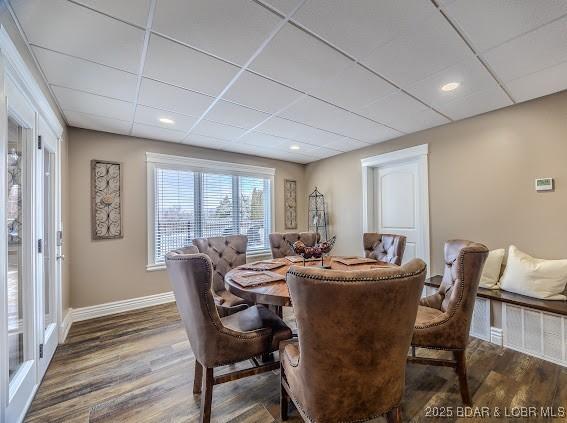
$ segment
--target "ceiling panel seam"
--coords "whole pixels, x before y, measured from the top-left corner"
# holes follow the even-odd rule
[[[149,42],[153,21],[155,10],[157,0],[150,0],[150,5],[148,15],[146,28],[144,36],[144,41],[143,48],[141,54],[140,64],[138,74],[137,76],[136,91],[134,107],[129,134],[132,135],[139,100],[141,83],[146,60]]]

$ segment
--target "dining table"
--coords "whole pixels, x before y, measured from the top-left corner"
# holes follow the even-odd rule
[[[244,287],[234,280],[235,276],[242,272],[251,272],[248,268],[252,263],[248,263],[230,270],[225,276],[225,285],[228,291],[237,296],[251,303],[272,306],[281,314],[281,306],[292,306],[288,288],[285,280],[277,281],[255,286]],[[343,256],[327,256],[322,259],[301,261],[295,263],[285,258],[279,258],[267,260],[261,260],[258,262],[275,262],[282,263],[282,266],[274,269],[272,271],[281,275],[286,275],[289,269],[293,266],[324,266],[329,269],[333,270],[352,271],[366,270],[390,267],[398,267],[394,264],[378,261],[347,265],[336,260],[339,259],[355,259],[351,256],[347,257]]]

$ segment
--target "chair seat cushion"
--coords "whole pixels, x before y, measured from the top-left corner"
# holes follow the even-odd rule
[[[239,332],[248,332],[266,328],[271,330],[271,351],[277,350],[281,341],[291,338],[292,332],[290,328],[277,315],[261,305],[257,305],[225,317],[221,318],[222,324],[229,329]]]
[[[232,307],[244,304],[249,304],[245,300],[233,294],[226,290],[222,290],[215,292],[214,296],[216,305],[221,305],[225,307]]]
[[[419,305],[417,314],[415,326],[416,328],[421,327],[427,326],[429,322],[432,322],[436,320],[445,313],[437,309]]]
[[[448,347],[452,340],[452,338],[448,332],[446,325],[439,322],[444,322],[447,314],[435,308],[419,305],[412,339],[412,345],[416,346],[437,347],[443,348]]]

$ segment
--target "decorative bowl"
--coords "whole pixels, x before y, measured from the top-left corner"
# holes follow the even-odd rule
[[[324,254],[328,254],[332,249],[334,245],[336,240],[336,236],[333,236],[331,239],[315,245],[313,246],[307,246],[301,241],[297,241],[292,243],[288,241],[291,249],[295,254],[300,256],[306,259],[317,258],[317,259],[321,258]]]

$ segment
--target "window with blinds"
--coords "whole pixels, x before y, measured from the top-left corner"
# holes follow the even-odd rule
[[[224,236],[236,234],[248,235],[248,253],[269,252],[269,235],[272,226],[271,213],[272,175],[246,175],[222,173],[215,169],[185,169],[181,167],[161,166],[157,164],[151,170],[153,180],[153,226],[150,241],[150,266],[163,264],[165,255],[172,250],[192,244],[193,238]]]

